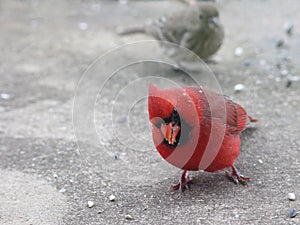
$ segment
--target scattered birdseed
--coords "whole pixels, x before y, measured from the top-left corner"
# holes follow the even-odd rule
[[[290,218],[294,218],[297,214],[297,213],[295,209],[296,208],[290,208],[288,214],[288,215]]]
[[[244,51],[242,47],[237,47],[235,50],[235,56],[241,56],[242,55]]]
[[[241,84],[238,84],[234,86],[234,90],[237,92],[241,91],[245,89],[245,85]]]
[[[116,198],[113,194],[109,196],[109,200],[111,201],[115,201]]]
[[[300,79],[300,77],[298,76],[289,76],[288,79],[292,81],[299,81]]]
[[[87,23],[83,22],[82,22],[78,24],[80,30],[87,30],[88,28],[88,27]]]
[[[125,214],[125,218],[128,220],[133,220],[133,217],[131,215],[127,214],[126,216]]]
[[[66,189],[64,188],[62,188],[58,191],[61,193],[67,192],[66,191]]]
[[[97,214],[101,214],[105,211],[104,210],[101,210],[97,211]]]
[[[11,96],[9,94],[5,93],[1,93],[1,95],[0,95],[2,99],[6,100],[10,99]]]
[[[286,34],[291,35],[293,34],[294,24],[290,22],[288,22],[284,25],[284,29],[286,33]]]
[[[265,59],[261,59],[260,61],[259,59],[259,64],[262,66],[266,66],[267,65],[267,61]]]
[[[283,75],[288,75],[289,72],[287,72],[289,71],[284,69],[280,71],[280,74]]]
[[[276,47],[278,48],[282,47],[285,43],[283,39],[280,39],[276,41]]]
[[[286,88],[287,88],[291,87],[292,83],[291,79],[290,81],[289,79],[286,83]]]
[[[94,206],[94,202],[92,201],[88,201],[87,204],[88,207],[91,208]]]
[[[288,193],[288,199],[292,201],[294,201],[296,198],[295,194],[293,193]]]
[[[251,66],[251,61],[247,60],[244,61],[244,66],[247,67]]]
[[[262,84],[262,81],[260,80],[256,80],[256,84],[258,85]]]

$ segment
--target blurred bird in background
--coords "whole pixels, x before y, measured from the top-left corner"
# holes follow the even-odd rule
[[[191,4],[184,9],[148,22],[143,24],[143,25],[125,28],[120,28],[116,31],[121,35],[124,35],[136,33],[144,33],[151,36],[160,41],[161,46],[163,46],[166,55],[173,58],[178,66],[182,67],[182,62],[192,60],[186,55],[182,55],[182,51],[178,52],[178,48],[174,48],[174,46],[167,43],[168,42],[175,43],[192,51],[203,60],[209,59],[212,55],[218,51],[222,44],[224,37],[224,31],[222,26],[219,21],[219,13],[216,7],[213,3],[203,2],[201,3],[197,3]]]

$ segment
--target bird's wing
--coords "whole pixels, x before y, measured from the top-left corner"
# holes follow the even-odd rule
[[[233,102],[233,101],[225,97],[226,105],[226,113],[227,115],[226,119],[226,123],[229,127],[229,131],[232,133],[240,132],[244,130],[246,127],[248,120],[248,116],[244,108],[238,104]]]
[[[176,12],[178,13],[173,13],[166,16],[162,17],[155,23],[154,24],[159,27],[164,37],[164,39],[162,40],[173,42],[178,44],[182,44],[182,39],[185,34],[187,31],[191,31],[195,29],[199,29],[199,21],[197,17],[198,12],[196,8],[191,7],[187,7],[189,8]]]
[[[211,117],[211,121],[214,121],[220,124],[217,125],[226,125],[226,129],[232,134],[237,134],[245,129],[248,122],[256,122],[257,120],[247,115],[247,113],[243,107],[229,99],[229,98],[207,88],[201,87],[202,88],[196,87],[188,88],[185,89],[196,103],[195,107],[202,109],[201,117],[205,117],[203,121],[207,118]]]
[[[247,114],[244,108],[238,104],[234,102],[227,97],[207,89],[203,89],[205,90],[205,96],[207,101],[208,101],[211,114],[212,117],[217,118],[218,118],[221,123],[225,123],[229,131],[234,134],[243,131],[246,127],[247,124],[249,120],[251,120]]]
[[[170,17],[166,17],[163,21],[162,19],[160,20],[164,22],[160,22],[160,24],[157,22],[152,24],[154,25],[152,29],[158,29],[160,33],[156,37],[158,40],[167,41],[179,44],[181,40],[183,33],[186,29],[186,27],[181,24],[176,22],[177,18],[172,16],[168,16]]]

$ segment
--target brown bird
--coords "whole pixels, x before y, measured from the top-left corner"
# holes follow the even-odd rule
[[[182,61],[188,61],[187,56],[183,56],[181,51],[178,55],[178,48],[174,48],[174,45],[171,45],[166,42],[175,43],[192,51],[202,59],[207,59],[219,50],[224,38],[224,31],[222,26],[219,22],[219,14],[217,9],[213,3],[199,3],[194,5],[191,5],[180,11],[158,18],[160,19],[153,20],[141,26],[130,27],[123,29],[119,29],[119,34],[144,33],[150,35],[161,42],[160,43],[165,49],[166,55],[173,57],[178,64]],[[170,46],[173,46],[171,49]]]

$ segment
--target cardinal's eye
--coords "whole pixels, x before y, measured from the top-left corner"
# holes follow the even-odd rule
[[[170,117],[170,122],[172,122],[180,124],[180,117],[178,112],[176,108],[174,107],[173,111]]]

